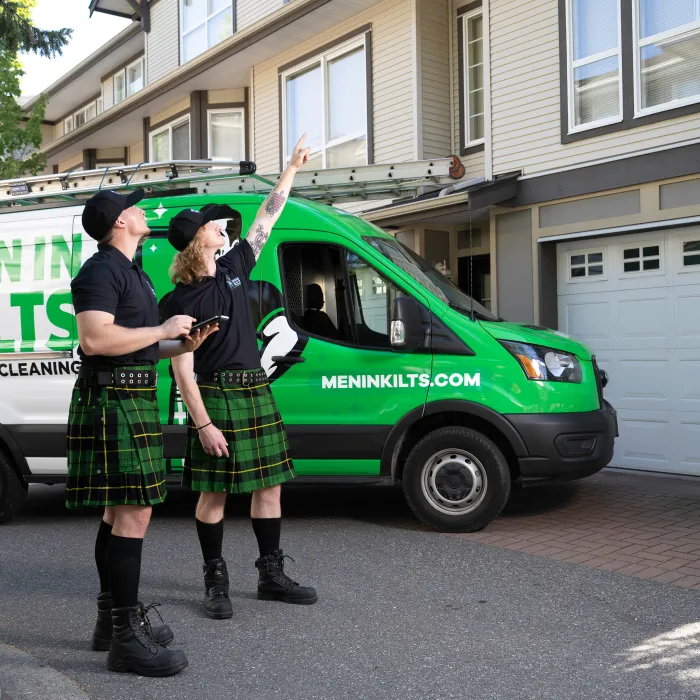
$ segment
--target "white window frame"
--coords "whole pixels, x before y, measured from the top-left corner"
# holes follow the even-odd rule
[[[145,54],[128,65],[124,68],[125,78],[126,99],[136,94],[142,90],[146,87],[146,75]],[[143,80],[143,86],[139,89],[132,92],[129,91],[129,86],[128,73],[129,69],[133,67],[138,64],[141,64],[141,68]]]
[[[607,247],[601,246],[600,247],[572,250],[566,252],[567,274],[567,282],[574,284],[595,281],[607,281],[609,261]],[[581,277],[575,277],[571,275],[572,265],[572,258],[579,255],[585,256],[585,262],[581,265],[574,265],[574,267],[585,269],[586,274]],[[602,275],[588,275],[588,268],[592,265],[602,265]],[[588,262],[588,254],[602,253],[602,258],[601,262]]]
[[[566,0],[566,32],[567,54],[567,79],[568,93],[566,97],[567,101],[567,130],[569,134],[577,133],[611,124],[623,122],[622,35],[621,0],[616,0],[618,25],[618,41],[617,48],[598,53],[583,59],[573,60],[574,43],[573,38],[573,0]],[[614,56],[618,57],[618,80],[619,110],[618,115],[576,126],[574,93],[575,85],[574,69]]]
[[[304,62],[294,66],[280,75],[282,102],[281,108],[284,167],[289,162],[291,148],[295,145],[287,142],[287,81],[313,67],[319,65],[322,71],[321,90],[321,101],[323,106],[322,135],[322,146],[312,151],[310,157],[322,154],[321,170],[327,168],[327,150],[334,147],[364,136],[367,144],[365,166],[369,162],[369,140],[370,126],[368,115],[365,115],[365,129],[331,141],[326,141],[327,134],[329,129],[329,112],[327,103],[328,83],[328,77],[327,64],[360,48],[364,50],[365,72],[369,55],[368,34],[366,33],[324,53],[319,54]],[[365,78],[365,99],[369,101],[368,85]]]
[[[684,252],[683,247],[685,243],[696,242],[700,241],[700,233],[695,233],[697,234],[684,237],[680,241],[680,260],[679,273],[692,273],[696,274],[700,273],[700,265],[696,264],[690,265],[685,265],[685,257],[691,255],[700,255],[700,251],[692,251]]]
[[[245,161],[245,151],[247,136],[245,132],[245,123],[246,121],[245,108],[241,107],[233,107],[229,108],[213,108],[207,110],[207,152],[210,159],[213,159],[212,150],[212,141],[211,114],[232,114],[237,113],[242,115],[244,127],[243,140],[243,152],[240,159]]]
[[[74,112],[69,116],[63,119],[63,131],[64,135],[73,131],[87,123],[98,116],[102,111],[101,107],[102,97],[97,98]],[[80,126],[76,126],[76,117],[82,114],[85,116],[85,121]],[[95,106],[95,115],[88,119],[87,116],[87,109],[92,106]],[[70,128],[66,129],[66,124],[68,124]]]
[[[486,74],[486,53],[489,49],[486,35],[487,31],[483,9],[479,8],[460,16],[461,24],[463,54],[462,58],[463,66],[463,78],[464,82],[463,89],[462,119],[465,138],[464,143],[465,148],[485,144],[486,122],[486,107],[489,97],[488,93],[489,85]],[[484,109],[482,115],[484,119],[484,136],[473,140],[470,134],[469,87],[469,55],[468,22],[478,16],[482,17],[483,26],[482,41],[482,74]]]
[[[120,104],[139,92],[146,87],[146,72],[145,55],[142,55],[120,70],[116,72],[111,76],[112,82],[112,90],[113,106]],[[128,74],[128,70],[139,63],[141,64],[143,79],[143,87],[140,89],[133,92],[129,92]],[[122,76],[124,83],[124,92],[125,96],[123,100],[117,101],[116,96],[116,80],[117,76]]]
[[[208,39],[208,33],[207,31],[206,48],[196,56],[186,60],[184,53],[184,39],[186,35],[191,33],[204,25],[206,29],[210,20],[227,11],[227,7],[211,14],[207,14],[205,19],[199,24],[187,31],[184,28],[184,13],[183,0],[178,0],[180,35],[180,66],[193,60],[207,51],[217,44],[209,46]],[[234,0],[230,0],[230,5],[232,13],[232,19],[231,36],[235,33],[236,28],[235,5]]]
[[[654,239],[652,240],[631,242],[620,247],[621,278],[640,276],[648,276],[652,275],[665,274],[664,263],[664,239]],[[659,259],[659,267],[655,269],[643,270],[643,260]],[[657,246],[659,250],[659,255],[648,256],[644,256],[644,247]],[[625,249],[639,249],[639,257],[633,258],[624,258]],[[639,262],[640,269],[633,271],[625,271],[624,265],[631,262]]]
[[[189,114],[178,119],[172,121],[154,130],[149,132],[149,152],[152,161],[154,156],[153,140],[155,136],[159,135],[164,132],[169,132],[169,148],[170,156],[166,161],[170,161],[174,160],[173,155],[173,150],[172,133],[173,129],[185,123],[188,123],[189,129],[189,153],[185,159],[186,160],[191,159],[192,139],[192,135],[191,124]]]
[[[640,4],[641,0],[633,0],[633,48],[634,54],[633,58],[634,82],[634,117],[637,118],[666,111],[680,107],[700,102],[700,94],[686,98],[676,100],[644,109],[641,107],[642,101],[641,68],[640,50],[645,46],[684,34],[691,31],[700,31],[700,17],[694,21],[667,31],[658,33],[644,39],[640,39]],[[700,0],[696,0],[696,11],[700,15]]]

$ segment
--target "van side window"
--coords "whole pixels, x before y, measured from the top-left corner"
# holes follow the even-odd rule
[[[390,348],[389,335],[391,305],[399,290],[359,256],[341,247],[315,243],[283,245],[282,260],[285,302],[290,322],[309,334],[329,340],[363,347]]]

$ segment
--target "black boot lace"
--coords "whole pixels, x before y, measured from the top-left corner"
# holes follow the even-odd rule
[[[299,586],[299,584],[284,573],[284,560],[288,559],[294,563],[296,562],[290,555],[283,555],[281,556],[270,556],[268,559],[268,570],[271,578],[280,585],[287,587]]]
[[[222,564],[211,565],[208,571],[208,591],[211,596],[224,596],[228,597],[228,593],[229,589],[227,572]]]
[[[157,653],[158,647],[150,620],[147,613],[153,610],[160,616],[156,608],[161,604],[157,603],[145,607],[140,602],[134,615],[133,631],[135,635],[148,650],[153,654]]]
[[[153,603],[145,607],[139,602],[138,611],[138,617],[140,626],[150,639],[155,641],[155,637],[152,623],[149,617],[149,612],[154,611],[159,619],[161,624],[163,624],[163,619],[158,609],[161,605],[160,603]]]

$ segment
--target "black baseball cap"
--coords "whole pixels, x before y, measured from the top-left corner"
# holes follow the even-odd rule
[[[196,235],[199,229],[207,223],[214,220],[225,217],[225,209],[215,204],[209,204],[202,207],[199,211],[191,209],[184,210],[177,214],[170,222],[168,232],[168,239],[171,245],[180,252],[184,251]]]
[[[125,195],[109,190],[101,190],[87,201],[82,216],[82,224],[85,231],[94,239],[101,240],[108,233],[123,211],[133,206],[144,198],[145,194],[144,189],[137,189]]]

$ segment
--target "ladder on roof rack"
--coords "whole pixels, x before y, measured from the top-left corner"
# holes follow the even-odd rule
[[[0,181],[0,209],[30,206],[55,202],[72,202],[78,206],[100,189],[127,190],[143,188],[149,193],[167,196],[168,190],[175,194],[185,189],[194,189],[202,193],[268,192],[280,175],[257,176],[255,163],[248,161],[175,160],[63,173]],[[457,157],[440,159],[320,170],[302,170],[296,175],[293,193],[327,204],[370,199],[392,199],[415,195],[419,187],[444,185],[462,177],[465,170]]]

